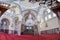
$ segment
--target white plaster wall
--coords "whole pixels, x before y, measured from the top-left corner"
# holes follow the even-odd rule
[[[48,28],[47,26],[46,28],[46,23],[45,22],[41,24],[40,29],[40,31],[48,30],[56,28],[59,28],[59,25],[57,17],[53,18],[47,21]]]

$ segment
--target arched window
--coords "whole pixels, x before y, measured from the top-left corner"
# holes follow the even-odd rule
[[[49,14],[48,17],[50,20],[52,18],[51,14]]]
[[[2,20],[1,23],[2,26],[6,26],[8,24],[6,22]]]
[[[49,20],[48,19],[47,15],[45,18],[45,21]]]
[[[9,24],[10,24],[8,19],[4,18],[1,20],[1,25],[4,26],[9,26]]]
[[[53,13],[53,17],[56,17],[56,15],[57,14]]]

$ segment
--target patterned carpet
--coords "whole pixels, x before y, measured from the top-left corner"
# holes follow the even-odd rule
[[[10,34],[0,33],[0,40],[60,40],[60,34],[45,34],[38,36],[26,35],[20,35],[22,36],[14,35]]]

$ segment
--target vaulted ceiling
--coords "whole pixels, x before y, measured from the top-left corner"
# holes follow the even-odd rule
[[[50,6],[52,11],[56,13],[56,15],[59,10],[60,12],[60,2],[59,2],[56,0],[33,0],[36,1],[41,1],[40,4],[42,3],[43,4],[48,4],[48,6]],[[0,12],[1,10],[0,17],[9,7],[8,6],[4,6],[0,5]],[[7,2],[8,2],[19,1],[17,0],[3,0],[5,1],[1,0],[0,1],[0,3]],[[3,2],[1,2],[1,1],[2,1]],[[54,5],[55,4],[57,5]]]

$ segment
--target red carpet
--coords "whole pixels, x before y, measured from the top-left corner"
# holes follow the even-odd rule
[[[2,33],[0,33],[0,40],[60,40],[60,34],[46,34],[38,36],[26,35],[21,35],[21,36],[8,34]]]

